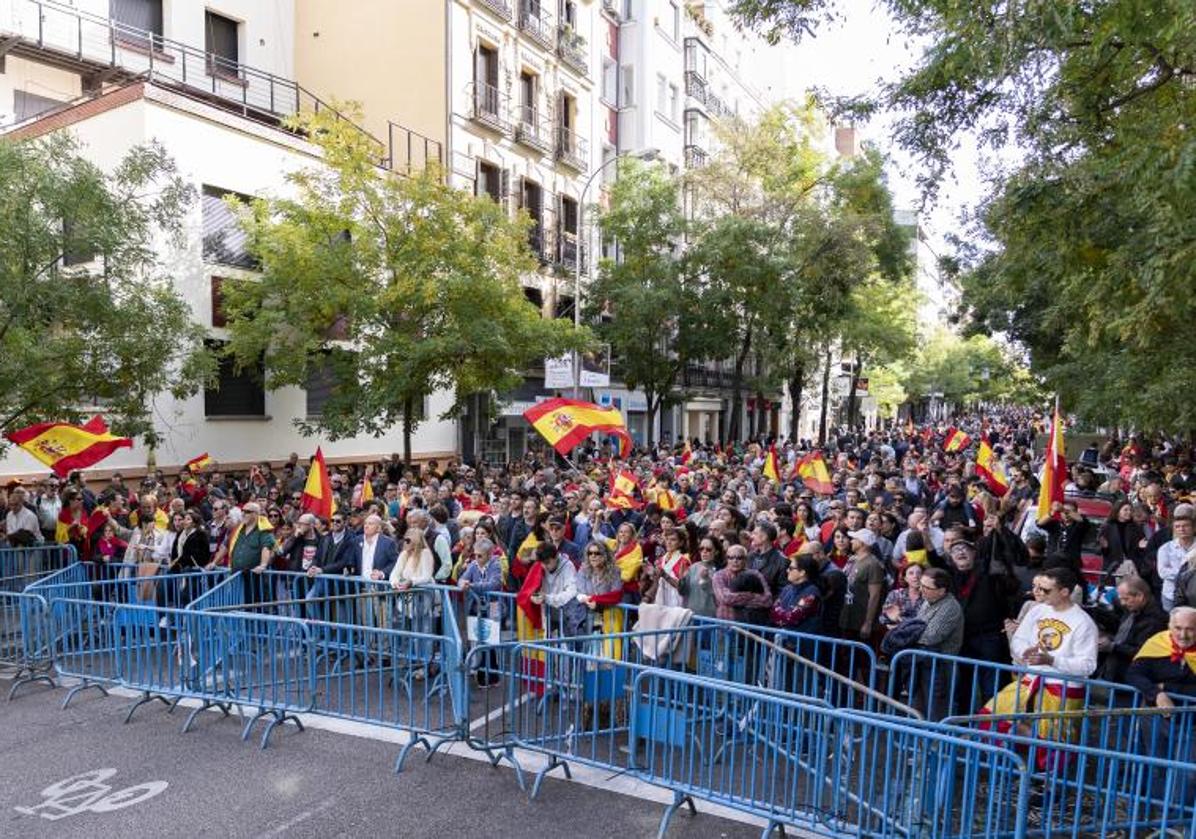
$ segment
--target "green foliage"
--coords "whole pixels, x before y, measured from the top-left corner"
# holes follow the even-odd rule
[[[1044,394],[1029,373],[1024,362],[991,338],[981,335],[974,335],[964,338],[943,328],[932,334],[920,348],[917,356],[903,380],[903,386],[913,398],[921,398],[938,393],[945,401],[959,405],[968,405],[980,402],[1002,402],[1018,404],[1030,404],[1043,402]]]
[[[612,189],[610,203],[601,220],[604,236],[619,242],[620,261],[604,260],[587,297],[590,317],[597,321],[598,336],[611,343],[617,369],[627,388],[644,390],[648,401],[650,430],[657,409],[666,402],[685,365],[714,354],[709,318],[713,313],[704,283],[686,270],[678,248],[688,229],[680,201],[679,183],[657,167],[646,167],[634,160],[619,161],[619,177]]]
[[[977,213],[977,226],[959,257],[964,322],[972,332],[1004,333],[1028,349],[1034,370],[1084,419],[1100,423],[1186,431],[1196,426],[1196,404],[1177,396],[1196,386],[1196,348],[1183,335],[1196,316],[1196,245],[1189,230],[1196,199],[1196,40],[1196,5],[1186,0],[1096,0],[1086,3],[1063,0],[1011,4],[1002,0],[885,0],[899,27],[929,43],[919,63],[905,76],[892,81],[869,107],[899,111],[897,140],[926,164],[925,185],[932,193],[950,165],[952,152],[967,132],[991,150],[1015,146],[1019,163],[1007,171],[992,171],[991,190]],[[742,0],[734,5],[744,23],[772,34],[805,35],[841,5],[815,0]]]
[[[314,376],[330,376],[335,385],[321,417],[296,421],[301,430],[335,439],[365,433],[379,435],[402,421],[409,435],[425,396],[444,388],[455,394],[454,413],[470,395],[513,388],[521,379],[521,371],[542,359],[588,346],[585,334],[562,320],[544,320],[523,294],[520,277],[536,268],[528,250],[528,218],[513,220],[493,201],[448,186],[435,168],[405,178],[383,172],[374,165],[378,152],[369,139],[346,123],[323,113],[303,118],[303,127],[323,149],[325,166],[289,175],[294,197],[259,200],[241,213],[250,248],[262,265],[261,281],[236,283],[226,292],[231,352],[241,365],[264,358],[268,387],[303,386]]]
[[[151,407],[154,395],[165,391],[181,399],[196,392],[213,367],[203,347],[203,329],[192,322],[189,306],[176,293],[157,252],[163,243],[178,244],[185,213],[194,201],[194,191],[181,178],[163,149],[155,144],[132,149],[109,174],[84,159],[78,142],[65,134],[20,142],[0,138],[0,345],[0,429],[7,430],[41,420],[79,421],[94,412],[98,404],[116,431],[154,441]],[[64,257],[78,264],[64,267]]]

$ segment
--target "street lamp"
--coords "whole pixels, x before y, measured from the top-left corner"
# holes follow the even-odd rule
[[[614,156],[599,165],[590,175],[584,185],[579,198],[578,209],[578,243],[575,255],[574,312],[574,327],[579,330],[581,322],[581,306],[580,302],[581,288],[583,246],[585,201],[587,192],[595,178],[609,165],[621,159],[632,158],[647,162],[653,162],[661,157],[659,149],[650,148],[641,151]],[[573,399],[580,399],[580,353],[573,351]]]

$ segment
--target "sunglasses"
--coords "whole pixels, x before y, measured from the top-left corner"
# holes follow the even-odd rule
[[[586,552],[586,556],[593,556],[602,557],[603,555],[601,551],[595,550],[590,550]]]
[[[344,519],[342,518],[333,518],[331,521],[332,524],[342,524],[344,523]]]

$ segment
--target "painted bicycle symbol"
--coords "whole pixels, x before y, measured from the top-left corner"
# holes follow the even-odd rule
[[[143,802],[163,792],[169,786],[167,781],[150,781],[114,791],[112,787],[104,782],[118,773],[114,767],[91,771],[62,780],[42,790],[40,794],[46,800],[31,807],[15,806],[15,810],[24,815],[36,815],[49,820],[57,820],[86,812],[101,813],[111,812]]]

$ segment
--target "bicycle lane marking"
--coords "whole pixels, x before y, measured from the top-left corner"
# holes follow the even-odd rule
[[[89,812],[98,813],[111,812],[141,803],[155,797],[167,789],[169,785],[167,781],[149,781],[116,790],[106,782],[118,773],[116,768],[103,768],[68,777],[49,786],[39,792],[44,801],[30,806],[14,806],[14,810],[22,815],[37,816],[52,821]]]

